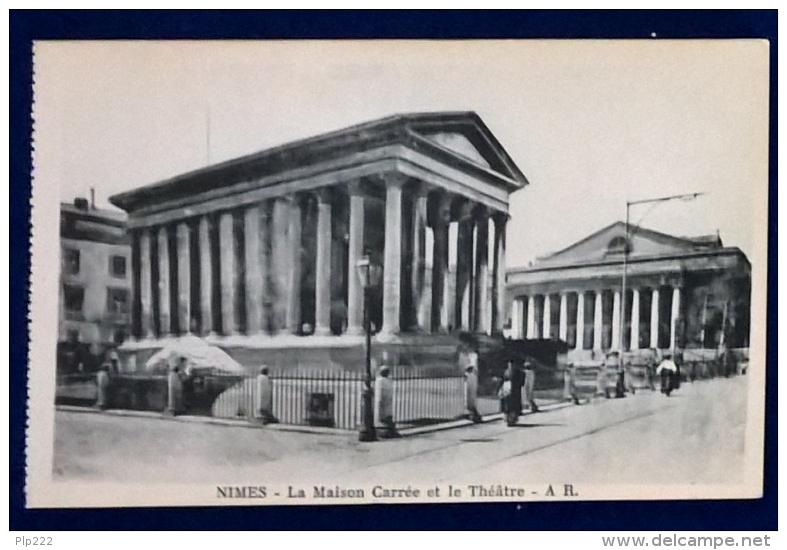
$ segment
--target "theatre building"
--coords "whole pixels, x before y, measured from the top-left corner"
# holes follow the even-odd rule
[[[327,363],[348,368],[363,367],[363,291],[356,267],[364,254],[383,269],[381,284],[370,292],[370,315],[378,350],[388,346],[402,362],[421,363],[425,352],[440,350],[454,354],[457,332],[500,333],[505,322],[505,238],[509,196],[528,182],[480,118],[473,112],[398,115],[318,136],[204,168],[112,197],[111,202],[128,213],[132,256],[133,294],[131,340],[122,349],[138,362],[169,339],[190,333],[206,337],[248,366],[265,364],[284,367]]]
[[[558,338],[567,342],[570,348],[569,358],[576,363],[597,361],[609,350],[678,349],[699,354],[715,353],[721,348],[747,348],[749,338],[751,269],[749,261],[739,248],[724,247],[718,235],[693,238],[679,237],[631,225],[627,236],[625,224],[617,222],[560,251],[540,259],[528,267],[508,270],[508,290],[512,300],[512,333],[514,337],[541,338]],[[625,249],[628,248],[625,311],[621,320],[622,281]]]

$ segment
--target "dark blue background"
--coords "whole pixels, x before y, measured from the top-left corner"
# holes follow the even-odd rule
[[[210,11],[10,11],[10,381],[10,530],[31,530],[314,529],[418,529],[649,530],[777,530],[776,275],[777,169],[776,165],[777,11],[535,11],[513,12],[481,11],[266,12]],[[92,510],[24,510],[24,434],[26,393],[29,202],[31,162],[32,40],[41,39],[401,38],[648,38],[654,32],[661,38],[769,38],[771,42],[769,293],[768,360],[766,411],[765,498],[749,501],[573,502],[506,504],[212,508]]]

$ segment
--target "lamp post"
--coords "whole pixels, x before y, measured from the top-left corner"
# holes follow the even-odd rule
[[[623,371],[623,352],[624,348],[623,339],[623,327],[625,323],[627,281],[630,229],[630,210],[632,206],[644,204],[653,204],[667,202],[673,200],[692,200],[705,193],[696,192],[694,193],[682,194],[656,198],[627,201],[626,206],[625,237],[623,263],[622,288],[620,304],[618,335],[619,358],[618,363],[618,370],[619,376]]]
[[[362,424],[359,434],[359,441],[376,441],[377,437],[374,425],[373,397],[371,363],[371,326],[369,302],[371,289],[377,286],[381,280],[382,270],[381,266],[373,264],[367,252],[356,264],[356,269],[363,291],[363,316],[365,336],[365,371],[364,386],[362,396]]]

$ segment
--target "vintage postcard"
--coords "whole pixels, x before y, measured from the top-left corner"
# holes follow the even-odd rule
[[[346,41],[42,41],[34,43],[34,146],[26,506],[31,507],[91,507],[759,498],[763,491],[764,396],[766,365],[769,45],[763,40],[652,40]]]

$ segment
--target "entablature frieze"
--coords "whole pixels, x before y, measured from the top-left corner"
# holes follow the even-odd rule
[[[496,211],[508,213],[508,192],[489,183],[481,181],[452,167],[440,163],[426,156],[397,145],[354,154],[340,160],[295,170],[271,177],[207,191],[195,196],[162,202],[139,209],[130,216],[128,225],[132,228],[173,223],[181,219],[215,213],[219,211],[241,208],[246,205],[279,197],[314,191],[327,187],[357,185],[356,189],[373,199],[384,195],[384,187],[389,181],[402,183],[415,180],[418,184],[418,189],[439,189],[451,195],[463,197]]]

